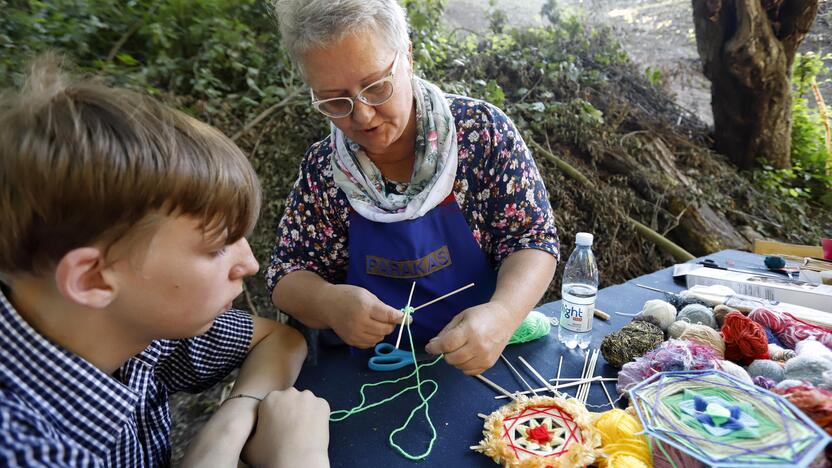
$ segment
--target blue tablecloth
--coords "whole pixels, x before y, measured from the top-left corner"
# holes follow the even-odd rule
[[[451,366],[441,362],[423,372],[421,376],[439,381],[439,390],[430,403],[430,416],[436,428],[438,436],[430,456],[418,462],[410,461],[398,454],[388,443],[389,433],[403,424],[412,409],[421,403],[414,390],[391,402],[330,424],[330,462],[333,467],[387,467],[412,465],[456,467],[495,467],[491,459],[468,448],[481,440],[483,422],[478,413],[489,414],[508,401],[494,399],[496,392],[473,377],[466,376]],[[359,390],[362,384],[397,378],[410,374],[411,369],[382,373],[370,371],[367,366],[367,360],[353,357],[343,348],[322,348],[316,366],[304,366],[295,387],[310,390],[327,400],[333,410],[351,408],[359,404]],[[663,298],[661,293],[637,287],[637,283],[669,291],[683,291],[685,284],[673,283],[672,268],[667,268],[599,291],[596,307],[612,315],[609,321],[595,319],[590,349],[597,349],[605,335],[620,328],[632,319],[616,313],[634,314],[640,311],[645,300]],[[534,387],[541,386],[532,374],[518,361],[517,356],[523,356],[544,378],[555,378],[560,355],[564,357],[560,377],[580,377],[584,361],[584,351],[566,349],[557,341],[557,327],[553,327],[550,335],[534,342],[506,347],[504,354]],[[431,436],[422,412],[418,412],[406,431],[397,434],[396,443],[412,454],[423,453]],[[722,264],[731,260],[736,268],[763,267],[763,257],[739,251],[727,250],[701,258],[710,258]],[[483,375],[510,391],[525,390],[523,385],[501,360]],[[366,392],[368,401],[373,402],[389,397],[404,387],[415,383],[412,379],[409,383],[371,388]],[[609,410],[608,400],[598,383],[592,385],[588,400],[589,405],[603,405],[591,409],[595,411]],[[615,377],[618,371],[606,363],[599,354],[595,375]],[[536,308],[548,316],[557,317],[560,309],[560,300]],[[614,382],[607,382],[607,388],[613,399],[617,397]]]

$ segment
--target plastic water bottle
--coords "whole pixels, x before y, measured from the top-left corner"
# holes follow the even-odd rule
[[[560,342],[568,348],[573,350],[577,345],[582,349],[587,349],[591,340],[592,325],[599,278],[597,265],[591,248],[594,236],[590,233],[577,233],[576,240],[576,248],[570,256],[565,267],[562,284],[562,306],[560,315],[558,337]]]

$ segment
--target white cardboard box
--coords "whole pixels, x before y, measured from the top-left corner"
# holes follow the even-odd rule
[[[703,285],[707,286],[716,284],[728,286],[738,294],[747,295],[769,300],[798,305],[832,313],[832,286],[799,282],[789,282],[785,277],[782,279],[774,277],[702,267],[692,271],[686,275],[687,288],[697,285]]]

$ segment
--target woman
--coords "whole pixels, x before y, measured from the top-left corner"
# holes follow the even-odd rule
[[[395,341],[394,331],[404,318],[398,309],[405,306],[414,280],[416,284],[411,304],[417,306],[471,282],[476,286],[414,313],[411,328],[415,345],[435,354],[444,353],[446,361],[472,376],[492,367],[515,329],[542,295],[553,277],[559,246],[548,196],[530,153],[510,119],[494,106],[479,100],[444,94],[435,86],[414,76],[405,13],[396,0],[275,0],[283,41],[311,89],[312,105],[332,121],[332,134],[308,149],[278,229],[275,251],[266,277],[276,306],[310,328],[333,330],[346,344],[367,349],[382,340]]]

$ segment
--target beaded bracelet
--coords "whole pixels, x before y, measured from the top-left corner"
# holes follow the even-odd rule
[[[223,404],[228,401],[233,399],[240,398],[248,398],[256,400],[259,402],[263,400],[263,399],[258,397],[242,393],[240,393],[228,397],[222,402]]]

